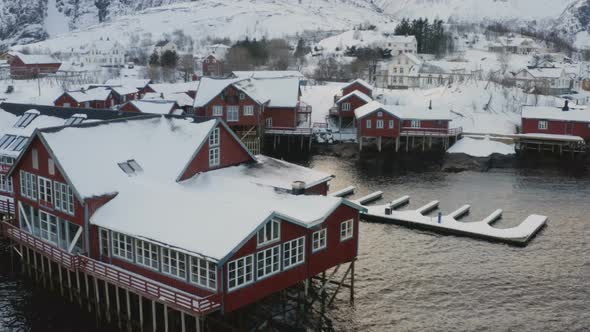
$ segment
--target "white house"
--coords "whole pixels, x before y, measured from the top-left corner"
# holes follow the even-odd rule
[[[383,76],[384,82],[382,82],[383,86],[391,88],[408,88],[410,83],[408,77],[414,68],[419,68],[422,64],[424,62],[413,53],[399,53],[401,54],[394,55],[390,62],[387,63],[386,72]]]
[[[87,49],[79,53],[79,62],[85,64],[93,64],[103,66],[124,66],[125,62],[125,50],[122,44],[117,41],[111,40],[109,38],[105,39],[101,38],[101,39],[93,42]]]
[[[417,40],[415,36],[407,36],[393,35],[386,38],[382,46],[382,47],[386,49],[390,49],[393,56],[405,53],[416,54],[418,53],[417,48]]]
[[[165,40],[164,40],[157,42],[154,48],[154,52],[160,56],[167,51],[177,52],[177,45],[171,41]]]
[[[564,68],[526,68],[518,72],[513,76],[517,86],[527,90],[533,88],[540,90],[540,92],[550,94],[564,94],[569,93],[572,86],[572,78],[566,71]]]
[[[507,37],[498,38],[495,42],[490,43],[488,46],[488,50],[491,52],[505,53],[520,54],[527,55],[533,53],[537,53],[541,50],[541,46],[532,39],[528,38],[516,37],[512,37]]]

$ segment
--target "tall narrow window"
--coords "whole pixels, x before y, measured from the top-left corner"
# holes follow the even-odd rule
[[[209,166],[212,167],[216,167],[220,165],[220,149],[219,147],[209,148]]]
[[[55,175],[55,164],[53,159],[51,158],[49,158],[48,161],[48,171],[50,175]]]
[[[220,129],[218,128],[216,128],[212,130],[210,135],[209,138],[209,146],[211,147],[218,146],[220,143]]]
[[[21,196],[28,198],[32,200],[37,201],[38,197],[37,196],[37,179],[35,175],[31,173],[20,170],[20,180]]]
[[[548,128],[548,121],[544,120],[540,120],[539,122],[538,120],[538,129],[543,130],[547,130]]]
[[[50,214],[46,213],[42,211],[39,211],[40,229],[40,236],[44,239],[57,245],[58,243],[58,233],[57,218]]]
[[[280,220],[273,219],[268,222],[258,231],[257,238],[257,242],[258,246],[261,246],[278,241],[280,238]]]
[[[283,268],[286,269],[303,263],[305,259],[305,237],[300,237],[300,238],[287,242],[283,244]]]
[[[247,105],[243,107],[243,110],[244,116],[253,116],[254,114],[254,106],[252,105]]]
[[[253,255],[249,255],[229,262],[228,265],[228,288],[230,291],[232,290],[251,283],[253,280]]]
[[[394,120],[389,120],[389,128],[392,129],[394,128]]]
[[[31,153],[32,155],[32,167],[37,170],[39,169],[38,151],[37,149],[32,149]]]
[[[384,121],[380,119],[381,120],[377,120],[376,123],[376,128],[379,129],[383,129],[384,127]]]
[[[54,202],[54,207],[55,209],[69,214],[74,216],[74,198],[73,191],[70,186],[60,182],[54,180],[54,191],[55,195]]]
[[[227,106],[227,121],[230,122],[235,122],[239,121],[239,106],[235,105],[231,105],[233,106]]]
[[[101,227],[100,232],[100,252],[103,257],[108,257],[110,256],[109,243],[110,243],[109,238],[109,231],[106,229],[102,229]]]
[[[219,117],[223,116],[223,106],[217,105],[216,105],[212,107],[212,115],[215,116],[219,116]]]
[[[371,128],[371,120],[366,120],[366,128],[369,129]]]
[[[313,233],[312,236],[312,251],[315,252],[320,250],[326,248],[327,244],[327,229],[325,228],[320,230]]]
[[[351,107],[351,104],[349,103],[343,103],[342,106],[342,111],[350,111]]]
[[[257,271],[257,280],[273,274],[279,272],[280,268],[280,245],[278,245],[262,251],[256,252],[257,260],[257,265],[256,263]]]
[[[39,186],[39,201],[45,202],[53,204],[53,184],[51,180],[39,176],[38,178]]]
[[[351,219],[341,223],[340,228],[340,240],[343,241],[350,239],[353,237],[353,220]]]

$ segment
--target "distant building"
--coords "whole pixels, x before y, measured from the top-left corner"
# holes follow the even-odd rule
[[[560,135],[576,136],[580,137],[587,141],[590,141],[590,111],[582,107],[571,107],[566,103],[564,107],[546,107],[524,106],[522,110],[522,134],[529,134]]]
[[[539,52],[541,48],[534,40],[529,38],[515,37],[502,37],[488,45],[488,49],[490,52],[505,53],[519,54],[526,55]]]
[[[108,67],[120,67],[125,65],[125,51],[124,46],[117,41],[111,40],[109,38],[105,39],[101,39],[93,42],[87,50],[82,51],[78,54],[79,62],[83,64],[91,64]]]
[[[224,73],[224,61],[220,58],[214,54],[210,54],[210,55],[206,57],[203,61],[202,66],[202,70],[203,76],[210,77],[222,77]]]
[[[382,48],[391,50],[391,54],[393,55],[409,53],[410,54],[418,54],[417,45],[417,40],[415,36],[403,36],[395,35],[387,38],[383,44],[382,43]]]
[[[12,78],[19,79],[28,79],[49,74],[53,74],[57,72],[61,66],[61,62],[48,55],[27,55],[17,52],[11,52],[11,56],[7,58],[10,65],[10,74]]]
[[[541,93],[557,95],[560,94],[566,94],[570,92],[572,88],[573,80],[567,73],[564,68],[526,68],[518,72],[514,75],[514,79],[517,86],[527,90],[534,89],[538,90]]]
[[[176,52],[177,52],[177,46],[176,44],[172,42],[167,40],[162,40],[164,41],[160,41],[155,45],[154,49],[154,53],[158,54],[160,56],[167,51]]]

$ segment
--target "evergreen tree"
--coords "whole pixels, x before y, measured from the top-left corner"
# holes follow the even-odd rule
[[[151,55],[149,59],[149,65],[152,66],[159,66],[160,64],[160,59],[158,54],[154,51]]]
[[[177,67],[178,60],[179,58],[176,52],[168,50],[161,54],[160,63],[162,67],[173,68]]]

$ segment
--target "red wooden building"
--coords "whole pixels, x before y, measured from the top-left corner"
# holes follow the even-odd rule
[[[159,116],[146,116],[132,119],[90,123],[76,128],[51,128],[38,131],[11,170],[16,186],[15,195],[18,206],[16,228],[10,228],[9,234],[19,234],[21,241],[28,234],[64,251],[61,257],[75,255],[74,269],[120,286],[113,276],[127,280],[127,289],[180,311],[199,316],[218,310],[228,313],[313,277],[332,267],[353,262],[357,255],[359,206],[345,199],[325,196],[329,175],[269,158],[256,159],[224,122],[217,120],[196,123],[192,120]],[[150,292],[139,286],[146,283],[154,287]]]
[[[61,66],[61,62],[48,55],[27,55],[16,52],[11,52],[9,59],[11,77],[15,79],[28,79],[55,73],[58,71]]]
[[[566,107],[549,107],[525,106],[522,110],[522,134],[529,134],[562,135],[582,137],[585,141],[590,141],[590,112],[587,108],[569,107],[566,103]]]
[[[357,91],[361,92],[371,98],[373,97],[373,92],[374,88],[372,85],[361,79],[357,79],[355,80],[350,82],[342,88],[342,96],[345,96],[355,91]]]
[[[406,149],[409,149],[411,139],[413,148],[417,138],[421,139],[420,146],[424,149],[428,138],[428,144],[431,145],[433,139],[442,139],[444,148],[448,146],[448,140],[452,137],[456,139],[462,132],[461,128],[450,128],[449,125],[451,119],[448,113],[436,111],[426,107],[422,109],[407,106],[395,105],[384,105],[378,102],[373,101],[355,110],[356,123],[358,139],[361,149],[365,139],[377,139],[378,147],[380,151],[383,138],[395,139],[396,152],[400,147],[401,139],[405,139]]]
[[[86,89],[75,91],[68,91],[59,96],[54,102],[54,106],[65,107],[103,109],[111,108],[118,105],[114,92],[110,89],[102,87],[97,87],[95,88]]]
[[[202,72],[203,76],[208,77],[222,77],[224,74],[224,61],[214,54],[211,54],[205,58],[202,63]]]
[[[120,111],[141,113],[160,114],[164,115],[169,114],[175,114],[178,109],[182,113],[176,101],[172,100],[154,99],[145,100],[133,100],[128,102],[124,104],[120,107]]]

